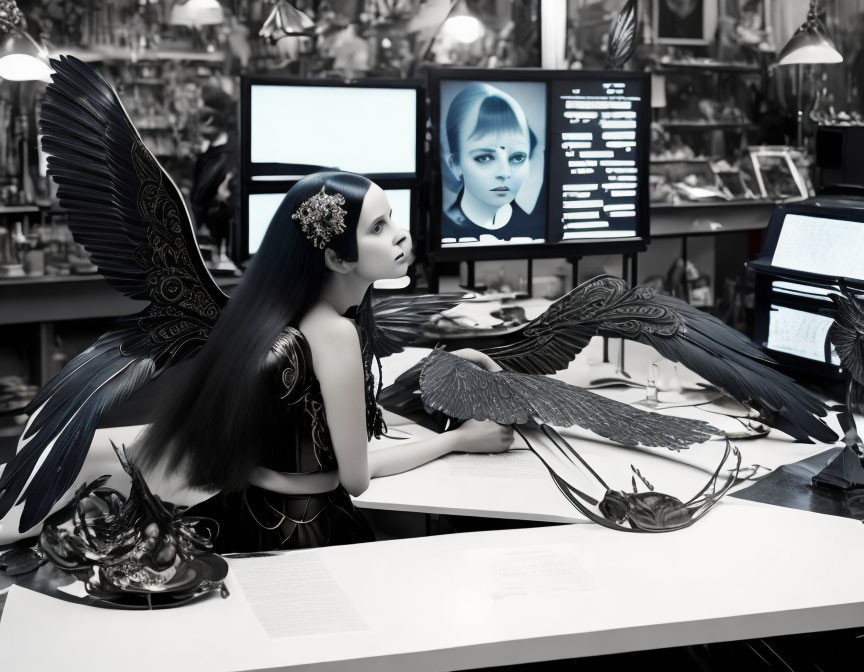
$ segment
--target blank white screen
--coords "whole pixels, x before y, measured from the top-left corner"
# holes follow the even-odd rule
[[[258,249],[273,216],[284,198],[284,192],[274,194],[249,194],[249,254],[254,254]],[[411,205],[411,190],[407,189],[384,190],[393,211],[392,218],[394,222],[407,230],[410,229]]]
[[[834,321],[829,317],[793,309],[783,306],[773,305],[769,314],[769,327],[767,345],[769,349],[794,355],[819,362],[825,362],[824,350],[828,331]],[[831,350],[832,363],[837,365],[841,362],[832,345]]]
[[[864,264],[862,264],[862,250],[864,250],[864,223],[797,214],[786,214],[771,264],[778,267],[824,275],[854,279],[864,279]]]
[[[251,162],[256,163],[286,163],[309,164],[360,173],[416,173],[416,90],[400,89],[313,86],[273,86],[253,85],[251,89],[250,120]]]

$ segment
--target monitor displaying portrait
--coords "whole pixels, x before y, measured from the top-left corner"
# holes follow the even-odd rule
[[[545,85],[540,82],[494,82],[446,80],[441,83],[441,109],[443,121],[439,152],[442,186],[441,240],[443,245],[463,245],[544,242],[546,212],[545,189],[546,105]]]
[[[577,245],[622,252],[641,248],[649,237],[647,177],[650,118],[650,79],[643,73],[528,70],[440,69],[430,75],[430,97],[432,101],[433,155],[438,161],[430,236],[430,252],[442,259],[511,258],[523,256],[569,256]]]

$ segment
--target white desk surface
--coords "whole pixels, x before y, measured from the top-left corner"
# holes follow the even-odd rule
[[[463,669],[850,627],[864,626],[864,584],[850,575],[849,559],[864,557],[864,530],[858,521],[728,499],[692,528],[665,534],[626,534],[591,525],[570,525],[430,537],[292,552],[274,558],[242,560],[248,581],[268,579],[264,590],[276,637],[270,637],[251,607],[234,573],[228,576],[232,596],[225,601],[215,595],[178,609],[154,612],[109,611],[66,603],[13,586],[0,623],[0,645],[4,669],[88,671],[103,663],[130,672],[161,670],[269,670],[422,671]],[[311,573],[318,579],[311,583],[291,578]]]
[[[359,508],[435,514],[446,514],[563,523],[588,522],[560,493],[538,458],[525,448],[524,442],[517,435],[513,451],[500,455],[453,454],[403,474],[373,479],[365,494],[353,499]],[[664,449],[631,449],[612,444],[585,430],[558,428],[612,488],[630,490],[631,464],[637,467],[657,489],[685,501],[702,488],[721,460],[726,442],[710,441],[677,454]],[[735,442],[742,455],[742,472],[746,473],[748,466],[757,465],[771,470],[825,451],[829,446],[822,444],[799,444],[781,432],[773,429],[767,437]],[[608,372],[598,365],[602,360],[602,338],[594,338],[568,369],[555,376],[570,383],[584,386],[601,371]],[[651,362],[660,358],[652,348],[628,341],[625,348],[626,368],[637,379],[645,377]],[[704,420],[721,429],[741,429],[739,421],[694,407],[675,407],[658,411],[665,414]],[[385,385],[428,353],[427,349],[409,348],[405,352],[384,360],[383,380]],[[644,388],[597,388],[596,393],[624,402],[636,402],[645,399]],[[433,434],[430,430],[411,424],[396,427],[417,439]],[[685,387],[698,380],[694,374],[678,366],[678,379]],[[539,432],[528,432],[529,441],[541,448],[548,442]],[[602,496],[603,490],[595,483],[583,479],[584,491]],[[610,354],[613,360],[617,357],[619,341],[613,339],[610,343]],[[665,361],[659,374],[668,378],[672,373],[672,365]],[[394,442],[383,438],[379,445],[388,445]],[[828,422],[839,431],[835,417]],[[673,397],[660,392],[660,401]]]

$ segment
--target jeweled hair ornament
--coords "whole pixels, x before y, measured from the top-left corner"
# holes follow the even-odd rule
[[[320,191],[302,203],[292,215],[293,220],[299,221],[303,232],[307,238],[316,248],[324,249],[333,237],[342,233],[345,229],[344,219],[347,211],[341,207],[345,202],[344,196],[338,192],[331,195],[325,193],[325,189],[323,185]]]

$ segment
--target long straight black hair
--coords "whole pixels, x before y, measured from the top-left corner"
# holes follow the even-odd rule
[[[188,364],[182,380],[158,408],[151,426],[138,442],[134,458],[143,467],[163,466],[168,473],[183,468],[190,486],[206,489],[237,490],[246,487],[251,470],[259,465],[266,444],[274,438],[267,435],[268,413],[274,412],[275,390],[266,377],[266,361],[273,345],[285,326],[296,325],[318,299],[326,274],[324,251],[313,246],[292,216],[301,204],[324,187],[326,194],[340,193],[345,199],[345,230],[328,244],[343,260],[357,261],[356,231],[362,204],[371,182],[360,175],[338,172],[324,172],[304,177],[288,192],[273,217],[262,242],[243,279],[217,321],[205,345]]]

